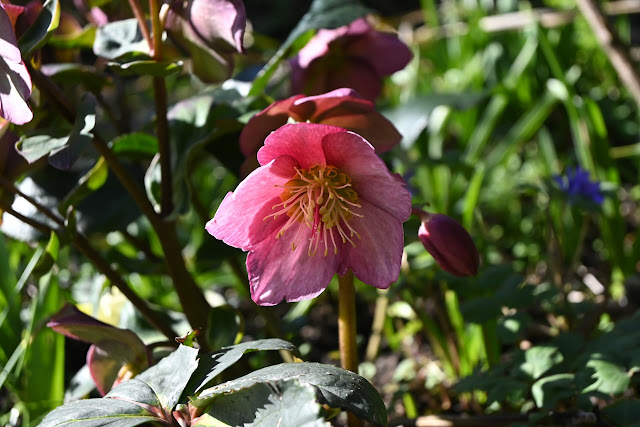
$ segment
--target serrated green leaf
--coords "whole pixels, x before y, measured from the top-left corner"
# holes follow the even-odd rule
[[[247,427],[267,426],[280,426],[319,427],[331,425],[321,417],[322,407],[316,402],[315,390],[312,386],[294,381],[284,381],[269,385],[273,391],[269,396],[269,403],[262,408],[258,408],[255,419],[252,423],[248,424]]]
[[[285,350],[298,354],[297,348],[292,344],[286,341],[279,339],[263,339],[242,343],[232,346],[224,347],[219,350],[209,354],[201,356],[200,361],[200,365],[195,375],[193,376],[194,380],[189,386],[189,390],[193,390],[194,394],[210,384],[211,381],[231,366],[240,360],[245,353],[256,351],[262,351]]]
[[[22,36],[18,42],[18,46],[21,52],[23,57],[27,58],[37,49],[43,46],[54,30],[58,28],[60,17],[61,9],[59,0],[46,0],[42,7],[42,9],[36,20]]]
[[[164,358],[157,364],[136,377],[139,380],[146,382],[153,390],[156,394],[162,406],[166,410],[172,410],[178,402],[183,392],[193,373],[198,366],[197,356],[198,350],[190,347],[181,345],[175,352]]]
[[[138,378],[134,378],[120,384],[111,390],[105,395],[105,399],[108,398],[124,400],[134,403],[139,403],[153,407],[160,408],[161,404],[158,397],[148,384]]]
[[[328,426],[322,416],[322,407],[318,404],[314,388],[310,385],[301,383],[295,380],[267,383],[258,383],[234,393],[224,395],[215,400],[207,412],[226,424],[232,425],[257,426],[288,426],[297,427]]]
[[[563,361],[563,357],[556,346],[535,346],[525,350],[525,362],[520,367],[521,370],[527,374],[533,379],[538,379],[543,374],[556,365]]]
[[[165,77],[178,74],[182,71],[183,65],[183,61],[173,62],[160,62],[152,60],[140,60],[136,61],[121,63],[123,64],[112,62],[106,65],[118,74],[125,76],[129,76],[136,75],[136,76],[145,75],[157,77]]]
[[[607,360],[592,359],[587,362],[586,367],[594,370],[595,371],[592,377],[596,377],[596,381],[583,390],[583,393],[587,393],[592,391],[596,391],[607,394],[620,394],[627,390],[630,382],[630,376],[628,372],[619,365]]]
[[[149,55],[149,47],[138,26],[138,21],[134,18],[122,20],[108,23],[98,28],[93,46],[93,50],[96,55],[107,59],[114,60],[126,55],[143,54]]]
[[[131,427],[143,424],[148,422],[159,421],[159,418],[147,410],[134,403],[113,399],[101,398],[103,399],[93,399],[81,400],[69,403],[59,407],[48,414],[39,425],[39,427],[63,427],[67,426],[80,427],[100,427],[104,426],[115,427]]]
[[[352,372],[330,365],[315,363],[288,363],[268,367],[253,372],[245,376],[205,390],[192,403],[200,407],[208,406],[213,400],[222,395],[244,389],[258,383],[271,382],[285,380],[296,380],[301,383],[311,385],[317,388],[320,402],[329,406],[349,411],[361,418],[382,426],[387,426],[386,408],[376,389],[365,379]]]
[[[363,6],[356,0],[314,0],[309,10],[303,17],[292,31],[276,53],[260,72],[254,81],[251,89],[249,95],[256,95],[263,91],[267,84],[269,79],[283,58],[289,54],[290,48],[298,38],[313,30],[324,28],[332,29],[349,24],[355,20],[371,12],[372,10]]]

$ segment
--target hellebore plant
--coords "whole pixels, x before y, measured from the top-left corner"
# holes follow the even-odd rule
[[[70,338],[92,344],[87,353],[86,362],[97,389],[103,396],[120,383],[133,377],[150,366],[150,355],[145,345],[133,331],[126,329],[122,329],[111,326],[83,313],[71,304],[67,304],[47,323],[48,327]]]
[[[0,116],[12,123],[20,125],[32,121],[33,115],[26,101],[31,96],[31,78],[22,58],[21,53],[17,46],[17,41],[14,27],[17,17],[22,11],[10,4],[9,15],[4,4],[0,3]]]
[[[206,225],[207,232],[228,244],[248,252],[247,263],[252,299],[260,305],[274,305],[283,300],[298,301],[316,297],[325,289],[334,274],[344,275],[349,269],[362,281],[378,288],[386,288],[398,278],[403,247],[403,223],[411,215],[410,194],[399,177],[391,173],[375,153],[373,146],[360,136],[337,127],[317,124],[298,123],[283,126],[268,136],[258,154],[258,161],[261,166],[240,183],[235,192],[227,194],[215,215]]]
[[[222,81],[230,76],[234,65],[234,52],[244,53],[243,40],[246,24],[246,14],[244,3],[239,0],[190,0],[186,2],[180,1],[174,1],[171,5],[167,15],[166,26],[168,33],[179,46],[190,53],[194,73],[203,81],[209,83]]]
[[[240,135],[240,149],[247,158],[243,170],[246,174],[264,140],[271,132],[293,120],[297,122],[309,122],[337,126],[355,132],[367,140],[374,148],[377,154],[387,151],[399,143],[402,137],[392,123],[376,110],[373,102],[362,97],[355,90],[347,88],[340,88],[324,94],[313,96],[296,95],[284,100],[274,102],[268,107],[251,118]]]
[[[408,47],[393,34],[375,31],[365,18],[360,18],[348,25],[334,29],[322,29],[290,60],[292,92],[315,95],[343,87],[349,87],[354,89],[366,98],[373,100],[380,94],[382,86],[382,79],[404,68],[412,58],[412,54]]]
[[[418,235],[425,248],[433,257],[443,270],[460,277],[477,275],[479,266],[479,255],[476,247],[470,235],[457,221],[443,214],[432,214],[416,209],[414,211],[422,220]]]

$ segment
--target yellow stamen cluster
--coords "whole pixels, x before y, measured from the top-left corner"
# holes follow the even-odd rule
[[[296,173],[293,178],[280,187],[285,189],[280,195],[281,203],[274,205],[273,209],[278,211],[264,218],[276,218],[280,215],[285,214],[290,217],[277,234],[276,238],[281,237],[290,228],[298,223],[303,223],[312,229],[307,255],[312,256],[316,253],[320,243],[324,244],[324,255],[328,255],[329,245],[333,246],[334,254],[338,252],[334,231],[343,243],[349,242],[355,247],[353,236],[360,237],[348,221],[355,216],[363,217],[352,209],[362,207],[358,202],[358,194],[351,185],[351,178],[334,166],[325,166],[317,165],[311,167],[307,170],[295,168]],[[292,242],[292,250],[296,250],[305,227],[299,226],[295,237]]]

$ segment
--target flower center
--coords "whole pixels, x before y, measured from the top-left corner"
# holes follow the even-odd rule
[[[293,179],[280,186],[285,190],[279,195],[282,202],[272,206],[276,213],[266,216],[265,220],[270,217],[276,218],[280,215],[285,214],[290,217],[277,234],[275,238],[280,238],[288,229],[298,223],[306,224],[312,230],[308,248],[309,257],[315,255],[320,244],[324,244],[324,255],[328,255],[329,245],[333,246],[333,250],[336,255],[338,251],[336,238],[356,246],[352,238],[356,236],[359,240],[359,235],[348,222],[354,216],[363,217],[352,209],[362,207],[358,202],[358,194],[352,187],[350,177],[335,167],[330,165],[324,166],[316,165],[307,170],[295,168],[296,173]],[[296,249],[304,231],[304,227],[298,227],[297,233],[292,243],[292,250]]]

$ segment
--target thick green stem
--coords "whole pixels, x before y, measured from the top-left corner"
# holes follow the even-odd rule
[[[344,276],[339,276],[339,317],[338,321],[339,331],[339,343],[341,362],[342,368],[357,373],[358,371],[358,358],[356,338],[356,314],[355,297],[354,276],[352,271],[348,270]],[[347,413],[349,427],[356,427],[362,425],[361,419],[351,413]]]

